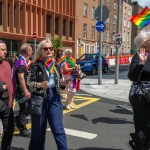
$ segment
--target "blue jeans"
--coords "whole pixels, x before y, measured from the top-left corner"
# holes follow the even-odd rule
[[[55,141],[57,145],[57,149],[60,150],[68,150],[67,145],[67,141],[66,136],[63,125],[63,105],[62,105],[60,96],[57,92],[55,87],[50,89],[49,94],[44,97],[44,101],[42,111],[42,115],[31,115],[32,122],[31,137],[29,148],[29,150],[45,150],[45,136],[46,130],[47,120],[48,118],[49,125],[53,134]]]

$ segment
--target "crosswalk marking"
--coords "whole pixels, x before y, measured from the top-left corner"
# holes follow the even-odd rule
[[[97,134],[87,132],[76,130],[65,128],[65,133],[68,135],[74,136],[87,139],[93,139],[97,137]],[[47,130],[50,131],[51,131],[49,127]]]

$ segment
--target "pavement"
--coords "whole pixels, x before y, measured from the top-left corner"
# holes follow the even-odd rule
[[[131,85],[132,82],[127,78],[127,75],[128,71],[124,71],[119,74],[118,84],[115,84],[115,77],[114,73],[113,75],[109,74],[111,75],[104,75],[104,79],[102,75],[102,84],[100,85],[98,85],[98,76],[89,76],[81,81],[81,90],[82,90],[91,94],[93,94],[97,96],[108,98],[115,100],[127,102],[129,102],[128,96]],[[108,76],[109,76],[109,80],[108,77]]]

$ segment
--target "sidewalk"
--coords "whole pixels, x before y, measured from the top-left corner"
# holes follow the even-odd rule
[[[82,90],[91,94],[93,94],[97,96],[108,98],[121,101],[127,102],[129,101],[128,98],[130,87],[132,82],[128,79],[127,78],[127,72],[123,72],[125,73],[120,74],[120,78],[121,77],[124,79],[119,79],[118,82],[118,84],[114,84],[114,79],[115,79],[114,75],[110,75],[111,77],[111,79],[102,79],[102,84],[100,85],[98,85],[98,79],[92,79],[88,77],[82,80],[81,83],[81,88]]]

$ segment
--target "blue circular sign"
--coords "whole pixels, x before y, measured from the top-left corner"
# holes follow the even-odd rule
[[[96,30],[99,32],[104,31],[106,27],[105,23],[102,21],[98,21],[96,24]]]

